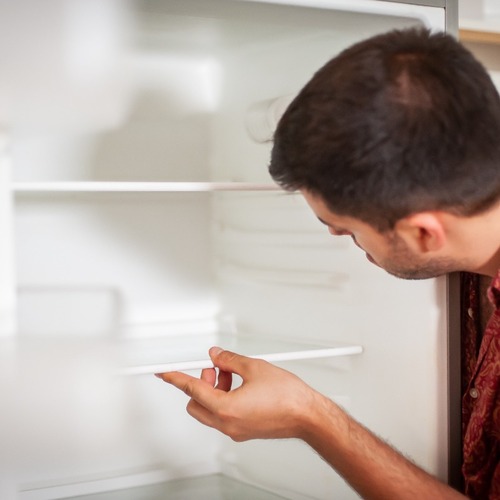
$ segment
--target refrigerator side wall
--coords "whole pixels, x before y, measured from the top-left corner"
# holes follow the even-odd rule
[[[446,288],[444,279],[415,283],[402,282],[373,267],[348,241],[329,237],[300,198],[293,196],[256,195],[252,198],[219,198],[214,204],[217,218],[216,247],[223,307],[237,319],[239,329],[247,334],[359,343],[366,349],[362,355],[351,360],[312,363],[300,362],[283,364],[319,390],[336,400],[364,424],[409,456],[423,467],[447,481],[447,389]],[[240,172],[242,177],[268,163],[270,144],[257,144],[241,133],[249,109],[259,103],[295,94],[321,65],[343,48],[360,38],[398,26],[420,24],[417,20],[338,13],[323,14],[332,27],[284,44],[275,43],[228,55],[224,65],[224,87],[221,110],[214,127],[214,168],[224,172]],[[290,498],[325,498],[334,493],[343,499],[357,496],[323,462],[299,442],[227,444],[222,467],[228,474],[266,487]],[[246,237],[245,244],[232,243],[231,232],[236,229]],[[266,269],[281,269],[281,277],[266,275]],[[444,12],[437,16],[444,23]],[[261,170],[262,179],[268,174]],[[250,75],[269,75],[264,78]]]

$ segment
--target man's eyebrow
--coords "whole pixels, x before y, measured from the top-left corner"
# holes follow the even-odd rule
[[[342,232],[346,230],[332,224],[328,223],[319,217],[317,215],[317,219],[323,224],[337,232]]]

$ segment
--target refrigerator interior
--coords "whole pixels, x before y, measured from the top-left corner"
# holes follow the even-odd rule
[[[31,86],[19,88],[9,127],[13,242],[15,274],[6,285],[15,290],[15,336],[4,335],[2,357],[6,380],[1,392],[6,411],[2,439],[14,451],[5,456],[7,480],[3,487],[23,500],[94,495],[94,499],[132,498],[141,486],[145,498],[205,498],[357,498],[340,477],[302,443],[291,440],[236,443],[191,419],[185,412],[186,396],[153,378],[151,364],[206,360],[206,347],[215,345],[253,355],[266,355],[345,407],[352,415],[426,469],[447,480],[447,407],[446,280],[399,281],[369,263],[348,238],[332,238],[297,194],[285,194],[275,187],[267,172],[273,127],[284,107],[322,64],[356,40],[397,27],[424,25],[444,28],[444,9],[378,1],[306,2],[310,7],[253,1],[207,0],[107,2],[52,2],[39,20],[40,53],[33,49],[32,59],[43,59],[44,50],[58,49],[50,62],[60,75],[56,85],[32,60]],[[78,54],[113,62],[103,84],[87,66],[78,67]],[[108,54],[79,43],[78,37],[101,40],[102,31],[117,35]],[[28,20],[10,34],[17,43],[30,25]],[[23,107],[23,95],[35,96],[36,113]],[[76,77],[82,88],[70,85]]]

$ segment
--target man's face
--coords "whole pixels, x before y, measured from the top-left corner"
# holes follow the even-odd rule
[[[347,216],[338,215],[330,211],[321,198],[305,190],[300,190],[309,205],[320,221],[327,226],[330,233],[336,236],[346,235],[351,237],[354,243],[364,251],[368,260],[396,277],[407,279],[425,279],[437,276],[460,269],[460,265],[446,258],[430,258],[425,254],[413,252],[395,230],[381,233],[368,224],[358,219]]]

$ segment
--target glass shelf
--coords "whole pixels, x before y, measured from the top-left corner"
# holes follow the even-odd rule
[[[220,474],[173,480],[168,482],[102,493],[71,497],[74,500],[158,500],[162,499],[177,500],[220,500],[227,499],[250,500],[283,500],[283,497],[264,490],[241,482]]]
[[[67,182],[57,181],[59,182],[21,182],[13,183],[12,190],[16,193],[108,193],[116,192],[118,193],[131,192],[147,193],[168,192],[200,192],[223,191],[282,191],[276,184],[264,183],[232,182],[110,182],[75,181]]]
[[[203,335],[175,335],[159,338],[141,339],[137,338],[124,340],[120,347],[120,366],[119,373],[125,375],[136,375],[149,374],[172,371],[180,371],[197,370],[214,366],[208,355],[208,349],[215,345],[250,357],[262,359],[272,362],[323,358],[354,355],[359,354],[364,350],[358,345],[335,344],[325,345],[295,341],[229,334],[205,334]]]

